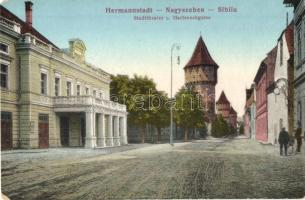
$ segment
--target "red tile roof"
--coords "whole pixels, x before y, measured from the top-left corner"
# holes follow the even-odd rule
[[[230,103],[227,98],[223,90],[217,102],[215,103],[218,104],[230,104]]]
[[[277,54],[277,46],[275,46],[267,55],[267,57],[262,61],[254,79],[254,81],[257,85],[260,80],[263,74],[267,71],[267,88],[270,81],[273,82],[274,76],[275,63]]]
[[[289,54],[292,55],[294,54],[294,26],[293,22],[286,28],[285,32],[285,36],[288,48]]]
[[[210,65],[214,66],[218,68],[218,66],[211,56],[201,36],[200,37],[198,41],[194,51],[192,55],[192,56],[189,61],[185,67],[185,68],[188,67],[202,65]]]
[[[277,46],[273,48],[267,55],[266,66],[267,64],[267,89],[272,83],[273,85],[274,79],[275,63],[276,62],[277,50]]]
[[[0,15],[3,17],[12,21],[14,21],[21,25],[21,34],[28,33],[29,33],[35,36],[42,41],[53,46],[58,49],[60,49],[59,48],[45,37],[40,33],[33,27],[22,20],[15,15],[7,9],[1,5],[0,6]]]
[[[231,115],[237,115],[237,112],[233,109],[235,108],[231,107],[229,113]]]

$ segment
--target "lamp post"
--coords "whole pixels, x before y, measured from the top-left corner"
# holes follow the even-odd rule
[[[173,51],[176,49],[178,52],[180,49],[181,45],[177,43],[174,43],[171,47],[171,82],[170,95],[172,103],[171,102],[170,111],[170,144],[173,146],[174,145],[173,140],[173,96],[172,92],[173,80],[173,58],[172,60],[173,55]],[[180,62],[179,64],[180,61],[178,56],[178,58],[178,63],[177,63],[179,66]]]

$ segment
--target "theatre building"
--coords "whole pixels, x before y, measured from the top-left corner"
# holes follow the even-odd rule
[[[127,118],[126,106],[110,101],[109,95],[110,75],[101,69],[87,63],[85,58],[86,46],[80,39],[73,39],[69,41],[69,49],[60,49],[35,29],[32,24],[32,3],[28,1],[25,5],[26,20],[23,21],[0,4],[0,39],[1,87],[1,149],[24,148],[75,147],[84,147],[89,148],[115,146],[127,144]]]

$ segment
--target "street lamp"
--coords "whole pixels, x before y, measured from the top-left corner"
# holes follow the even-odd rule
[[[171,47],[171,84],[170,93],[171,93],[170,95],[172,103],[171,102],[170,111],[170,144],[173,146],[174,145],[173,140],[173,100],[172,102],[173,98],[172,92],[173,80],[173,58],[172,60],[173,55],[173,51],[176,49],[178,51],[180,50],[181,46],[180,44],[176,43],[174,43]],[[177,63],[178,65],[180,64],[180,60],[178,55],[177,59]]]

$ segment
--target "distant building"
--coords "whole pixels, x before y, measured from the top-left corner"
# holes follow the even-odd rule
[[[237,113],[231,105],[231,104],[228,100],[223,90],[219,98],[216,103],[216,113],[217,115],[221,115],[228,124],[235,128],[237,128]]]
[[[294,30],[295,28],[294,35],[294,83],[295,93],[294,98],[295,96],[294,109],[294,123],[296,129],[297,122],[300,122],[302,128],[303,136],[305,136],[305,0],[284,0],[284,4],[294,6]]]
[[[26,8],[26,21],[23,21],[0,4],[0,35],[1,89],[1,149],[22,148],[42,148],[72,146],[92,148],[96,147],[117,146],[127,143],[127,117],[126,106],[109,101],[110,74],[86,62],[85,57],[86,46],[80,39],[73,39],[69,42],[70,48],[66,50],[61,50],[33,27],[32,18],[32,2],[28,1],[24,3]]]
[[[267,57],[262,61],[258,70],[255,77],[254,81],[256,85],[256,120],[255,124],[256,138],[257,140],[263,142],[268,142],[268,111],[267,88],[273,83],[274,77],[274,70],[275,62],[277,51],[277,47],[274,47],[267,55]]]
[[[245,135],[250,137],[251,139],[255,139],[255,130],[256,108],[256,93],[255,84],[252,84],[251,88],[247,89],[246,90],[246,97],[245,114],[244,125],[245,127],[244,132],[245,130]]]
[[[185,76],[185,85],[188,87],[192,87],[196,92],[202,96],[202,102],[207,109],[206,115],[209,122],[213,121],[215,114],[215,87],[217,83],[217,71],[219,67],[213,59],[210,54],[201,36],[200,36],[192,56],[189,61],[184,68]]]
[[[277,47],[276,51],[277,51],[273,78],[272,82],[267,89],[268,123],[268,143],[275,144],[278,142],[278,138],[280,130],[284,127],[292,134],[293,130],[288,124],[293,124],[293,107],[293,90],[289,92],[288,87],[293,81],[293,67],[293,58],[294,50],[293,39],[294,41],[293,33],[294,29],[292,23],[283,31],[278,40]]]

